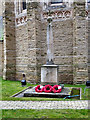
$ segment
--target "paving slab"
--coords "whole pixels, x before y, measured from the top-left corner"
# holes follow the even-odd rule
[[[90,100],[78,100],[76,101],[0,101],[0,109],[90,109],[90,108],[89,104]]]

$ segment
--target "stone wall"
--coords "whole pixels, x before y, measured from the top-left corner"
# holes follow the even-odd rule
[[[88,19],[89,17],[87,26],[88,32],[88,80],[90,80],[90,4],[88,8],[89,10]]]
[[[27,24],[26,24],[16,27],[16,80],[21,80],[23,75],[21,75],[25,73],[26,74],[28,70],[27,66],[28,68],[28,37]]]
[[[15,15],[13,11],[14,11],[14,4],[12,3],[6,3],[5,28],[5,34],[4,39],[5,37],[4,44],[4,75],[3,75],[5,79],[21,80],[22,78],[22,74],[26,74],[26,80],[35,83],[40,83],[41,79],[41,65],[46,64],[47,58],[47,22],[43,20],[41,20],[41,12],[42,12],[41,8],[38,3],[27,4],[27,21],[26,23],[21,25],[15,26]],[[86,19],[83,13],[84,10],[85,12],[85,5],[81,4],[83,5],[77,5],[77,8],[76,5],[73,11],[73,16],[72,18],[55,21],[54,20],[52,24],[53,26],[53,31],[54,51],[54,63],[59,66],[59,82],[62,83],[71,83],[69,84],[78,83],[84,83],[88,78],[88,69],[87,65],[88,59],[88,48],[87,29],[88,28]]]
[[[3,74],[3,41],[0,41],[0,76],[4,75]]]
[[[38,39],[36,38],[40,35],[37,33],[41,30],[37,31],[37,26],[39,29],[39,22],[37,22],[36,18],[36,14],[39,14],[36,8],[35,4],[32,5],[33,9],[31,9],[31,4],[28,4],[27,7],[27,23],[23,25],[17,26],[16,27],[16,78],[17,80],[21,80],[22,78],[22,74],[26,74],[26,79],[30,82],[34,83],[40,81],[40,76],[39,78],[38,70],[40,73],[40,67],[37,66],[40,66],[38,61],[38,57],[39,57],[41,56],[37,55],[38,54],[38,50],[40,50],[41,46],[39,43],[40,39]]]
[[[39,6],[38,9],[34,8],[32,9],[28,9],[28,68],[27,79],[34,82],[39,82],[41,78],[41,67],[44,63],[45,65],[47,60],[47,54],[46,56],[47,50],[47,44],[46,46],[47,38],[47,22],[41,21],[40,17],[40,11],[41,13]],[[72,65],[73,59],[72,54],[73,56],[73,40],[72,42],[73,36],[73,21],[71,20],[67,20],[65,21],[53,22],[53,27],[54,51],[54,63],[60,66],[59,69],[59,81],[62,82],[72,83],[73,79],[73,75],[72,71],[73,69]]]
[[[87,63],[87,55],[86,57],[87,51],[83,51],[83,47],[85,47],[87,46],[79,47],[83,45],[83,41],[87,40],[83,38],[85,37],[84,35],[83,37],[85,29],[81,29],[85,27],[85,21],[81,16],[80,19],[75,18],[75,20],[71,19],[61,21],[57,21],[53,22],[53,30],[54,50],[54,63],[58,65],[59,65],[59,82],[62,83],[70,83],[72,84],[74,79],[74,83],[77,82],[75,83],[82,81],[82,79],[86,80],[86,78],[85,74],[87,74],[87,70],[86,68],[83,75],[82,68],[81,66],[81,69],[79,71],[75,71],[78,69],[76,67],[78,62],[79,67],[84,62],[85,65]],[[28,20],[27,25],[19,27],[16,30],[17,42],[16,46],[17,46],[16,52],[17,56],[16,61],[16,68],[17,74],[19,71],[20,75],[19,74],[20,77],[21,73],[25,72],[27,77],[26,78],[32,82],[40,82],[41,76],[41,67],[44,63],[45,65],[47,60],[47,54],[46,56],[47,50],[47,44],[46,46],[47,38],[47,22],[45,21],[41,21],[40,16],[41,11],[37,4],[33,4],[32,6],[34,7],[30,8],[32,4],[28,4],[28,11],[27,16]],[[83,36],[82,44],[78,42],[79,37]],[[76,33],[78,27],[79,28],[80,34]],[[86,55],[85,56],[81,55],[79,57],[78,53],[82,54]],[[73,50],[76,50],[77,48],[77,53]],[[78,23],[82,21],[82,23],[78,24]],[[22,44],[22,47],[20,47],[20,44]],[[80,25],[80,28],[77,26]],[[86,66],[84,65],[83,65],[84,68]],[[26,49],[26,51],[23,50]],[[82,38],[80,38],[81,39],[82,41]],[[28,39],[27,37],[28,35]],[[76,45],[77,43],[77,47]],[[79,77],[79,81],[78,79]]]
[[[3,77],[4,79],[15,80],[16,78],[16,47],[15,32],[15,16],[14,7],[14,3],[12,2],[6,2],[5,5],[5,11],[4,26],[4,64]]]
[[[81,3],[80,4],[76,3],[75,5],[74,12],[74,23],[73,30],[74,28],[73,37],[74,35],[73,42],[73,76],[74,76],[73,80],[75,84],[78,83],[85,83],[86,80],[87,82],[88,78],[88,65],[87,67],[88,59],[88,46],[87,31],[87,21],[85,15],[85,4]]]
[[[87,35],[88,37],[87,30],[87,22],[85,14],[85,4],[77,4],[76,2],[77,6],[78,7],[74,6],[73,15],[72,13],[73,17],[74,18],[66,20],[58,21],[53,22],[53,30],[54,48],[54,63],[58,65],[59,65],[59,82],[62,83],[83,83],[88,80],[88,68],[87,64],[88,60],[88,42]],[[37,53],[39,54],[36,54],[38,62],[37,62],[40,66],[46,63],[47,58],[46,57],[46,52],[47,48],[46,43],[47,22],[43,21],[40,21],[38,17],[38,19],[36,25],[37,26],[36,31],[40,31],[36,33],[37,49],[38,47]],[[40,76],[40,69],[38,69],[38,73]]]
[[[28,4],[27,13],[27,17],[28,21],[27,19],[28,23],[27,21],[28,27],[28,72],[27,70],[28,74],[28,80],[32,81],[30,82],[35,82],[37,79],[37,75],[36,60],[36,48],[37,50],[36,45],[36,31],[35,27],[36,29],[35,25],[36,27],[35,18],[35,8],[31,9],[29,8],[31,8],[31,4]]]
[[[73,71],[72,73],[73,68],[72,63],[73,65],[73,21],[71,20],[64,20],[66,21],[61,21],[53,22],[53,33],[54,49],[54,63],[58,65],[59,65],[59,82],[61,82],[72,83],[73,79]],[[41,27],[40,24],[37,31],[39,31],[39,36],[37,35],[38,46],[36,46],[40,49],[36,52],[40,54],[38,55],[37,53],[38,62],[38,66],[39,64],[41,68],[41,65],[46,64],[47,58],[46,54],[47,52],[47,44],[46,46],[47,38],[47,22],[41,22]],[[39,74],[40,76],[40,72],[39,70]],[[39,30],[40,29],[42,30]]]
[[[59,81],[61,82],[68,83],[72,83],[73,79],[72,72],[73,72],[72,69],[72,64],[73,60],[71,59],[73,58],[72,54],[73,50],[73,41],[72,43],[73,35],[73,21],[71,20],[66,20],[64,21],[54,22],[53,25],[53,30],[54,46],[54,50],[55,60],[55,64],[58,64],[59,66]]]

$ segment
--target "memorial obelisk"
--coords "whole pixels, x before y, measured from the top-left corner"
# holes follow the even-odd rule
[[[46,64],[41,67],[41,84],[43,85],[50,84],[54,84],[52,85],[57,84],[58,84],[58,65],[55,65],[53,61],[54,55],[54,46],[53,43],[54,45],[53,40],[52,23],[52,19],[53,18],[49,17],[47,19],[48,24],[47,27],[47,59]]]

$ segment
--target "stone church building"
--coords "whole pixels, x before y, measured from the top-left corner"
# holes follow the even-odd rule
[[[39,83],[41,79],[41,66],[45,64],[46,64],[47,58],[47,19],[48,17],[52,17],[52,24],[53,38],[54,52],[54,56],[53,60],[54,64],[59,65],[59,74],[58,78],[60,83],[79,84],[85,83],[85,81],[89,80],[89,57],[90,55],[89,50],[90,46],[89,35],[89,7],[90,1],[78,2],[73,1],[75,0],[43,0],[43,3],[41,0],[33,1],[35,2],[30,2],[30,0],[14,0],[14,2],[10,1],[12,2],[8,2],[2,3],[3,9],[3,28],[4,40],[0,40],[0,76],[3,76],[3,79],[14,80],[20,80],[22,79],[22,75],[25,74],[26,78],[26,80],[31,82],[32,83]]]

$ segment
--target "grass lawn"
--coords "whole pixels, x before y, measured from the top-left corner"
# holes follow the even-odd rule
[[[60,110],[61,109],[55,110],[45,110],[47,109],[41,110],[27,110],[24,109],[20,110],[3,110],[2,113],[2,118],[44,118],[44,119],[45,120],[45,118],[79,118],[78,120],[80,120],[80,118],[82,118],[84,119],[82,120],[86,120],[84,118],[87,118],[87,120],[88,120],[88,114],[89,116],[90,109],[89,111],[87,110],[75,110],[71,109],[73,110],[66,109]]]
[[[23,97],[21,98],[9,97],[16,93],[23,90],[28,87],[31,86],[37,86],[35,85],[34,85],[27,83],[27,86],[25,87],[21,87],[21,82],[20,81],[16,81],[2,80],[2,78],[0,78],[0,83],[2,83],[2,100],[28,100],[26,101],[31,100],[35,101],[42,100],[40,101],[47,100],[65,100],[62,98],[50,98],[36,97]],[[82,89],[82,99],[85,100],[90,98],[90,95],[88,95],[89,91],[88,93],[89,89],[86,89],[86,93],[84,96],[84,91],[85,85],[63,85],[66,87],[81,87]],[[74,99],[64,99],[67,100],[76,100]]]
[[[51,110],[28,110],[23,109],[19,110],[2,110],[2,118],[8,118],[8,120],[10,120],[13,118],[43,118],[45,120],[45,118],[62,118],[60,119],[65,118],[80,118],[78,119],[83,118],[85,120],[85,118],[88,119],[88,115],[90,111],[89,109],[89,111],[87,110],[69,110],[71,109],[61,110],[60,109],[54,110],[55,109]],[[21,83],[20,81],[16,81],[2,80],[2,78],[0,78],[0,84],[2,87],[2,100],[15,100],[13,101],[22,100],[22,101],[25,100],[23,101],[27,100],[26,101],[30,100],[34,101],[47,100],[65,100],[62,98],[49,98],[33,97],[27,97],[17,98],[9,97],[16,93],[30,86],[36,86],[28,83],[27,82],[27,86],[25,87],[21,87]],[[82,89],[82,99],[88,99],[88,90],[87,88],[85,96],[84,94],[83,94],[85,86],[86,85],[65,85],[65,87],[81,87]],[[72,99],[64,99],[67,100],[74,100]],[[11,119],[9,119],[10,117]]]

